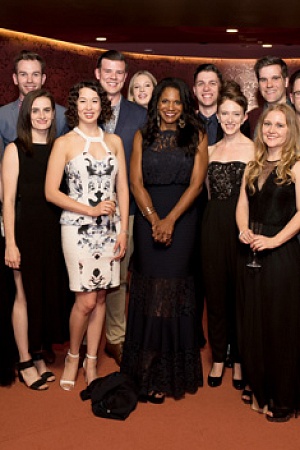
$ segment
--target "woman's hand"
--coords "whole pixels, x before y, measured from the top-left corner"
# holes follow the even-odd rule
[[[116,209],[116,205],[114,201],[108,200],[107,200],[99,202],[95,207],[93,207],[94,214],[92,215],[95,217],[102,215],[112,215],[114,214]]]
[[[276,237],[275,236],[271,237],[267,237],[263,235],[254,235],[253,239],[250,245],[251,248],[254,252],[261,251],[268,249],[272,249],[277,247],[276,241]]]
[[[123,258],[125,255],[127,247],[127,233],[121,232],[121,233],[117,235],[116,243],[115,244],[114,249],[114,253],[116,253],[116,256],[112,259],[116,260],[119,260]]]
[[[10,245],[12,246],[7,246],[5,250],[5,264],[9,267],[13,269],[20,269],[21,257],[18,247],[15,245]]]
[[[173,232],[174,230],[174,221],[167,217],[165,218],[157,221],[152,227],[152,233],[153,239],[157,242],[163,243],[167,246],[171,245]]]
[[[239,233],[239,238],[240,242],[244,243],[245,244],[251,244],[253,240],[254,236],[254,234],[252,230],[250,229],[245,229]]]

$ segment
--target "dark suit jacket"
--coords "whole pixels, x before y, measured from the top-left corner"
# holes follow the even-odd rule
[[[120,111],[115,131],[115,135],[116,134],[122,139],[125,152],[127,170],[129,178],[130,157],[132,150],[134,136],[137,130],[141,128],[146,124],[147,116],[147,110],[144,108],[134,103],[127,100],[123,97],[121,97]],[[134,214],[134,203],[131,197],[130,206],[130,214]]]
[[[5,147],[11,142],[15,140],[17,136],[17,124],[19,112],[19,100],[15,101],[3,106],[0,109],[0,159],[2,158]],[[65,110],[63,106],[56,104],[55,107],[56,113],[56,117],[57,137],[62,135],[69,131],[64,114]]]

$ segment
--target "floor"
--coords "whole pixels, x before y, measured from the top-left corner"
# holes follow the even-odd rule
[[[194,395],[187,395],[185,399],[177,401],[168,398],[163,405],[140,404],[125,422],[95,417],[92,413],[90,401],[82,402],[78,394],[85,386],[81,370],[75,388],[72,392],[66,392],[61,389],[58,382],[52,383],[49,390],[44,392],[35,392],[28,389],[18,381],[11,388],[0,388],[0,450],[75,450],[99,448],[113,450],[218,450],[254,449],[259,450],[295,450],[300,448],[300,419],[292,419],[287,423],[281,424],[269,423],[264,416],[254,412],[240,401],[240,393],[231,387],[231,369],[226,370],[222,386],[214,389],[207,386],[206,379],[210,366],[210,351],[208,346],[202,352],[205,380],[205,386]],[[107,357],[101,348],[99,375],[103,376],[118,369],[113,360]],[[66,348],[57,348],[57,359],[52,369],[59,379],[62,371]]]

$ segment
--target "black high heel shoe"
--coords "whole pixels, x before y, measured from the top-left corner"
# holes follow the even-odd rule
[[[242,394],[241,398],[244,403],[247,404],[252,404],[253,400],[253,393],[250,389],[244,388]]]
[[[139,402],[143,403],[147,403],[148,402],[154,404],[160,404],[164,403],[165,399],[165,394],[162,393],[157,391],[154,391],[146,395],[140,395],[139,398]]]
[[[244,382],[243,378],[238,379],[234,378],[235,374],[235,366],[238,365],[240,369],[240,375],[241,377],[241,372],[240,363],[236,363],[236,361],[233,365],[232,374],[232,383],[233,387],[237,390],[243,390],[245,386],[245,382]]]
[[[266,413],[266,417],[269,422],[286,422],[290,420],[293,417],[297,418],[298,416],[297,412],[294,411],[290,409],[284,408],[269,408],[268,411],[272,413],[272,416]]]
[[[35,364],[36,362],[40,361],[44,361],[44,356],[42,352],[37,352],[39,353],[33,353],[32,355],[32,359],[36,368],[41,378],[44,382],[44,383],[49,382],[54,382],[56,378],[54,373],[52,371],[48,371],[48,370],[42,373],[39,372],[38,368],[38,364]]]
[[[213,387],[217,387],[221,386],[224,373],[225,369],[225,365],[224,363],[222,370],[222,375],[217,377],[215,376],[208,375],[207,381],[209,386],[215,388]],[[213,369],[211,369],[210,374],[212,370]]]
[[[29,368],[34,367],[34,364],[32,359],[29,360],[24,362],[19,362],[17,365],[18,375],[19,381],[23,383],[30,389],[39,391],[43,391],[48,389],[48,386],[42,378],[38,379],[30,385],[28,385],[25,381],[23,376],[21,372],[24,371]]]

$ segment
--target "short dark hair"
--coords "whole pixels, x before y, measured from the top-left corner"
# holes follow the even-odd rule
[[[288,69],[287,65],[284,60],[276,56],[269,56],[269,55],[261,58],[257,60],[254,66],[254,69],[258,82],[260,77],[259,75],[259,71],[264,67],[266,67],[272,65],[279,65],[281,68],[281,73],[283,78],[287,78],[288,76]]]
[[[34,52],[25,50],[22,50],[14,59],[14,73],[17,74],[18,72],[18,66],[19,62],[23,60],[28,61],[35,61],[35,60],[39,62],[41,66],[42,74],[44,73],[46,64],[44,59],[38,54]]]
[[[90,81],[83,81],[76,84],[70,89],[68,99],[68,106],[65,114],[69,127],[73,128],[77,126],[79,122],[78,113],[78,108],[77,101],[79,97],[79,93],[80,89],[85,88],[93,89],[96,93],[100,99],[101,105],[101,112],[98,121],[99,125],[111,119],[112,113],[111,104],[108,98],[106,93],[100,84],[97,80],[92,80]]]
[[[220,71],[214,64],[208,63],[206,64],[202,64],[197,67],[194,73],[194,84],[196,81],[196,79],[199,73],[204,72],[214,72],[217,76],[219,80],[221,85],[222,85],[223,81],[223,77],[221,72]]]
[[[116,50],[110,50],[105,52],[98,58],[96,68],[100,68],[103,59],[107,59],[113,61],[123,61],[125,64],[125,70],[127,73],[128,69],[128,64],[126,60],[124,55],[120,52]]]
[[[241,88],[239,84],[233,80],[227,80],[229,81],[225,81],[223,85],[218,98],[218,103],[217,101],[218,109],[226,100],[230,100],[233,101],[239,105],[243,110],[245,115],[248,107],[248,102],[246,96],[242,93]]]
[[[18,118],[17,127],[17,135],[20,142],[20,147],[25,154],[32,155],[32,123],[31,118],[32,106],[34,102],[37,98],[44,97],[49,98],[51,103],[52,110],[55,112],[55,102],[53,97],[51,93],[44,89],[39,89],[30,92],[25,96],[21,106]],[[56,122],[55,117],[48,131],[47,142],[51,148],[53,144],[56,137]]]
[[[294,87],[294,85],[297,79],[300,79],[300,69],[297,70],[297,71],[292,74],[289,81],[290,91],[292,93],[293,93]]]

